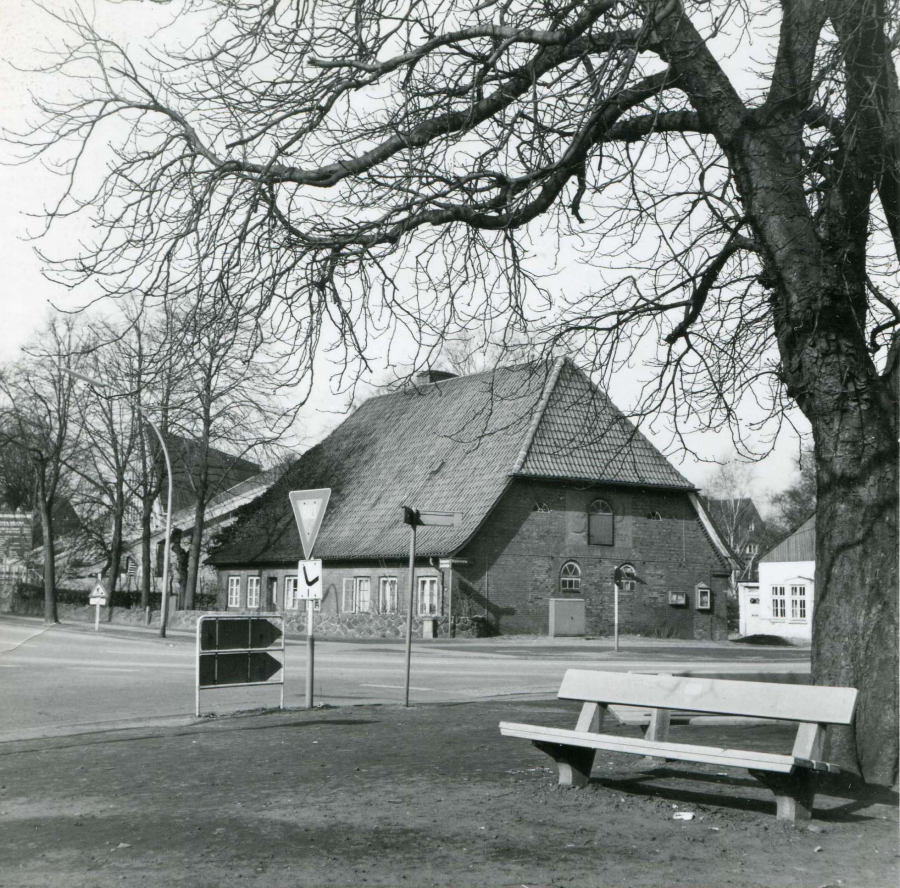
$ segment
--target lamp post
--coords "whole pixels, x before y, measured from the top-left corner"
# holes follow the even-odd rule
[[[168,602],[169,557],[169,542],[171,533],[172,500],[173,488],[171,462],[167,446],[158,427],[145,413],[139,404],[135,403],[134,407],[142,418],[152,428],[159,440],[166,463],[168,484],[165,540],[164,542],[160,629],[159,634],[162,639],[166,637]],[[68,374],[88,384],[99,391],[107,390],[109,386],[98,380],[76,372],[67,368],[61,368]]]

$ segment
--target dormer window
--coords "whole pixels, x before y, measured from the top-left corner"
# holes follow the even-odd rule
[[[611,506],[606,500],[598,499],[591,503],[588,512],[588,542],[592,545],[614,546],[614,514]]]

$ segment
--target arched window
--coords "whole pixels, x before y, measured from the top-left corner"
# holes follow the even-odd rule
[[[562,594],[579,595],[581,591],[581,570],[577,563],[571,561],[564,564],[560,573],[560,590]]]
[[[614,545],[614,516],[612,508],[607,501],[600,499],[591,503],[588,514],[588,544],[610,546]]]
[[[647,516],[648,520],[659,521],[661,520],[661,514],[655,510],[651,510]]]
[[[552,512],[550,508],[546,503],[541,501],[538,501],[533,504],[532,511],[540,513],[547,513]]]

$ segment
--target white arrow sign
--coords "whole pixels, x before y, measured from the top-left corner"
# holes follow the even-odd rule
[[[322,587],[322,560],[317,559],[300,561],[298,565],[298,597],[302,600],[321,600],[323,596]]]
[[[305,557],[310,558],[324,515],[332,491],[328,488],[288,492],[298,529]]]

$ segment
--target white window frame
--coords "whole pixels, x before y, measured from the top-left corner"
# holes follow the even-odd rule
[[[299,592],[299,577],[294,575],[286,575],[284,579],[284,592],[283,601],[285,610],[294,610],[299,609],[300,605]]]
[[[787,610],[786,603],[786,587],[783,585],[773,585],[771,588],[771,618],[774,620],[782,620],[786,619]]]
[[[249,576],[247,579],[247,608],[259,609],[260,604],[261,576]]]
[[[791,608],[791,619],[804,622],[808,620],[808,607],[807,586],[804,584],[792,584],[790,588]]]
[[[711,610],[711,588],[705,585],[701,584],[695,588],[696,596],[696,609],[701,610]]]
[[[342,593],[341,608],[343,613],[356,613],[356,587],[355,578],[354,577],[344,578],[342,586]]]
[[[582,572],[579,564],[574,561],[567,561],[562,566],[560,570],[560,595],[581,596],[582,576]],[[575,573],[564,573],[568,567],[574,568]],[[568,583],[571,588],[566,588]]]
[[[434,576],[418,576],[417,608],[419,617],[429,617],[438,616],[440,612],[440,603],[439,598],[440,592],[438,584],[438,577]],[[433,610],[423,607],[426,603],[426,594],[430,599],[429,604],[433,605]]]
[[[277,577],[271,576],[267,577],[266,590],[266,600],[268,606],[269,596],[269,590],[272,590],[271,601],[273,610],[278,610],[278,584]]]
[[[371,578],[367,576],[354,577],[355,583],[355,595],[356,609],[357,613],[372,613]]]
[[[227,600],[227,608],[239,608],[241,605],[241,579],[240,575],[231,575],[228,577]]]
[[[382,576],[379,580],[378,605],[378,612],[387,614],[398,613],[398,584],[397,577],[393,576]]]

